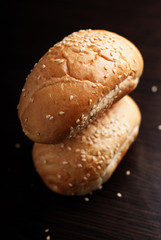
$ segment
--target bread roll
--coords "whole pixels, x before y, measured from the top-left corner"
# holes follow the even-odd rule
[[[94,190],[99,189],[104,182],[110,177],[134,140],[137,136],[141,119],[141,115],[136,103],[128,96],[126,96],[116,103],[94,122],[89,124],[87,127],[74,137],[56,145],[35,143],[33,149],[33,160],[37,171],[44,182],[50,189],[58,193],[66,195],[84,195]]]
[[[32,140],[39,143],[57,143],[76,134],[81,129],[87,126],[89,122],[105,109],[110,107],[115,102],[131,91],[136,87],[143,70],[143,60],[141,55],[137,48],[128,40],[114,33],[103,30],[81,30],[66,37],[60,42],[54,45],[40,60],[35,66],[27,78],[23,88],[18,107],[18,113],[24,133]]]

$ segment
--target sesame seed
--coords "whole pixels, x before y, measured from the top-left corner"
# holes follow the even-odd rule
[[[131,174],[130,170],[127,170],[126,173],[126,175],[130,175]]]
[[[110,75],[108,74],[107,74],[103,77],[106,78]]]
[[[69,163],[67,161],[63,161],[62,164],[65,165]]]
[[[47,160],[42,161],[44,162],[45,165],[47,162]]]
[[[68,184],[70,188],[71,187],[74,185],[71,183]]]
[[[70,102],[74,97],[72,94],[70,97]]]
[[[99,166],[98,164],[97,169],[100,170],[101,168],[100,164]]]
[[[117,194],[117,197],[121,198],[122,196],[122,195],[119,191]]]
[[[155,93],[156,92],[158,91],[158,87],[154,85],[153,87],[152,85],[151,91]]]
[[[49,113],[47,116],[46,114],[46,119],[49,119],[51,115]]]
[[[64,113],[65,112],[61,111],[60,110],[59,115],[63,115]]]
[[[80,119],[77,119],[76,122],[77,125],[80,121]]]
[[[86,197],[83,199],[87,202],[90,200],[88,199],[90,198]]]
[[[49,228],[48,228],[43,231],[48,232],[49,232]]]
[[[57,174],[58,179],[61,179],[61,175],[59,174]]]
[[[109,68],[106,66],[104,66],[104,69],[107,70]]]
[[[77,164],[78,167],[81,168],[83,167],[82,164]]]
[[[86,162],[86,159],[84,158],[82,158],[81,161]]]
[[[25,88],[23,88],[22,91],[23,93],[25,90]]]
[[[55,117],[52,116],[50,116],[49,120],[51,120]]]
[[[161,125],[158,125],[158,130],[161,130]]]
[[[64,59],[60,59],[59,62],[59,63],[63,63],[65,60]]]
[[[89,104],[93,103],[92,102],[92,99],[89,99]]]
[[[44,64],[43,63],[42,68],[45,68],[47,66]]]
[[[34,98],[32,97],[28,100],[33,103],[34,102]]]
[[[97,87],[97,85],[93,83],[92,86],[93,88]]]
[[[64,144],[62,142],[60,146],[62,147],[60,148],[64,148]]]
[[[40,74],[37,78],[38,81],[40,78]]]
[[[113,69],[113,73],[115,74],[116,73],[116,69]]]
[[[85,176],[82,178],[87,181],[89,179]]]
[[[71,147],[68,146],[67,148],[70,152],[71,151]]]
[[[80,150],[81,149],[76,149],[75,152],[79,152]]]

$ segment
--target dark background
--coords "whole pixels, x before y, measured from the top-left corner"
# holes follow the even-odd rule
[[[1,198],[2,202],[1,207],[1,227],[5,234],[5,239],[20,240],[44,240],[49,234],[52,240],[69,240],[74,239],[79,240],[130,239],[161,240],[161,131],[157,129],[161,122],[161,1],[107,1],[103,0],[69,1],[53,1],[23,1],[1,2],[1,58],[1,126],[0,132],[2,137],[1,146],[1,165],[0,170]],[[143,75],[137,88],[131,95],[140,107],[142,114],[142,122],[140,134],[109,181],[103,185],[103,189],[88,195],[90,201],[86,202],[83,197],[66,197],[55,194],[46,188],[37,174],[33,166],[31,153],[32,149],[32,143],[22,132],[16,109],[21,91],[26,77],[34,65],[49,48],[64,37],[74,31],[87,28],[109,30],[124,36],[133,42],[139,49],[143,55],[145,66]],[[156,94],[150,90],[154,84],[159,88]],[[126,170],[132,171],[130,177],[125,174]],[[122,192],[122,198],[117,198],[117,192]],[[20,148],[16,148],[16,143],[20,143]],[[49,227],[49,233],[44,231]]]

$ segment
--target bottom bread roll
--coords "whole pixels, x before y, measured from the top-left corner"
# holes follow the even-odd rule
[[[37,171],[44,182],[50,189],[58,193],[66,195],[84,195],[99,188],[100,190],[102,184],[107,181],[114,171],[132,143],[135,139],[138,133],[141,120],[141,115],[138,107],[134,101],[128,96],[126,96],[116,103],[100,117],[88,125],[87,128],[74,137],[59,144],[53,145],[39,144],[35,142],[33,149],[33,160]]]

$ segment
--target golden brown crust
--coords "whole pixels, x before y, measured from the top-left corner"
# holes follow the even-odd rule
[[[143,60],[141,55],[137,48],[130,42],[126,39],[114,33],[102,30],[84,30],[74,33],[65,38],[60,42],[54,45],[40,60],[36,65],[28,77],[24,86],[21,96],[18,108],[18,114],[21,121],[22,127],[26,135],[33,141],[41,143],[57,143],[79,131],[79,129],[83,128],[89,123],[90,119],[94,117],[105,108],[109,108],[112,104],[131,91],[136,87],[143,70]],[[99,102],[104,100],[105,96],[109,99],[103,104],[101,109],[93,110],[96,109]],[[110,95],[112,90],[114,94]]]
[[[113,105],[110,110],[108,110],[94,122],[89,124],[86,129],[82,130],[79,134],[59,144],[51,145],[35,143],[33,149],[33,160],[37,171],[46,185],[52,190],[58,193],[68,195],[83,195],[100,188],[102,184],[110,177],[126,152],[131,144],[137,136],[141,119],[140,111],[134,101],[130,97],[126,96]]]

